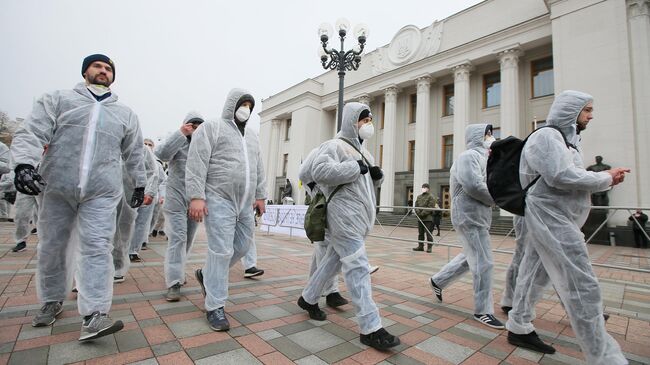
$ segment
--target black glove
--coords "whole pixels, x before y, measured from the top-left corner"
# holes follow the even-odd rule
[[[380,167],[376,166],[372,166],[369,170],[372,180],[380,180],[382,177],[383,179],[383,173]]]
[[[131,198],[130,206],[133,208],[137,208],[141,206],[142,205],[144,201],[145,189],[144,187],[137,187],[139,188],[135,188],[133,194]]]
[[[16,187],[17,191],[27,195],[38,195],[46,184],[43,178],[38,174],[33,166],[26,164],[21,164],[15,167],[15,176],[14,183]]]
[[[357,160],[358,163],[360,168],[360,174],[364,175],[365,174],[369,171],[367,166],[364,164],[362,160]]]
[[[5,200],[8,202],[13,205],[15,202],[17,194],[16,192],[5,192],[3,198],[1,198]]]

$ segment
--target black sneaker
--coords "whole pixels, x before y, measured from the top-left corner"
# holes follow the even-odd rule
[[[37,228],[33,228],[30,233],[33,234],[31,235],[37,234]]]
[[[158,232],[157,230],[153,230],[151,233],[151,237],[155,237],[153,238],[157,237],[158,233]]]
[[[512,309],[512,307],[510,306],[501,306],[501,309],[503,313],[508,314]]]
[[[143,242],[141,248],[141,250],[145,250],[149,249],[147,247],[147,242]]]
[[[209,323],[211,329],[215,331],[226,331],[230,329],[229,322],[225,314],[224,307],[221,307],[215,310],[207,312],[207,319]]]
[[[250,278],[263,275],[264,274],[264,270],[256,268],[255,266],[245,270],[244,275],[245,278]]]
[[[161,231],[158,231],[158,234],[161,236],[166,236],[165,232],[163,230],[159,230]]]
[[[22,252],[26,250],[26,243],[25,241],[21,241],[16,244],[14,248],[12,248],[12,252],[16,253],[18,252]]]
[[[474,319],[483,324],[492,328],[499,329],[503,329],[505,328],[504,324],[491,314],[474,314]]]
[[[522,335],[516,334],[508,331],[507,341],[512,345],[543,353],[548,354],[553,354],[556,352],[555,348],[551,346],[544,343],[534,331],[528,334]]]
[[[204,284],[203,282],[203,278],[202,269],[197,269],[195,272],[195,276],[197,280],[200,285],[203,296],[206,297],[206,293]]]
[[[365,345],[372,347],[378,350],[386,350],[399,345],[401,343],[400,339],[396,336],[389,334],[384,328],[380,328],[380,329],[372,333],[366,335],[360,334],[360,342]]]
[[[142,258],[140,258],[138,254],[129,254],[129,258],[132,263],[138,263],[143,261]]]
[[[82,324],[79,341],[83,341],[95,339],[101,337],[120,331],[124,326],[121,320],[113,321],[107,314],[103,314],[97,311],[85,318]]]
[[[604,313],[603,316],[605,322],[607,322],[610,317],[611,316],[607,313]]]
[[[326,313],[319,308],[318,304],[308,304],[301,295],[297,303],[300,308],[308,312],[310,318],[314,320],[320,321],[324,321],[327,317]]]
[[[335,292],[328,294],[326,297],[326,304],[331,307],[334,308],[345,305],[349,303],[349,301],[343,297],[341,295],[339,292]]]
[[[441,288],[434,282],[432,278],[430,278],[430,285],[437,299],[441,302],[443,301],[442,296],[442,288]]]
[[[48,326],[52,324],[56,321],[56,317],[63,311],[62,302],[55,301],[53,302],[47,302],[40,310],[32,320],[32,327],[41,327]]]
[[[170,302],[176,302],[180,300],[181,296],[180,291],[181,285],[180,283],[176,283],[169,288],[165,296],[165,299]]]
[[[114,276],[114,281],[112,282],[117,283],[121,283],[125,281],[125,277],[123,276]]]

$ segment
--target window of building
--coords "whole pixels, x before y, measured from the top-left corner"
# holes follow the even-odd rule
[[[454,84],[450,84],[443,87],[443,116],[450,116],[454,114]]]
[[[288,154],[284,154],[283,157],[283,163],[282,172],[282,176],[286,176],[287,175],[288,159]]]
[[[442,152],[443,160],[443,168],[447,168],[445,169],[451,168],[451,166],[453,162],[453,135],[447,135],[442,137],[443,139],[442,148],[443,148]]]
[[[286,123],[285,136],[285,141],[288,141],[290,138],[290,132],[292,121],[292,119],[287,119]]]
[[[381,106],[381,110],[380,129],[384,129],[385,111],[385,102],[382,102]]]
[[[408,149],[409,147],[408,156],[408,171],[414,171],[414,167],[415,149],[415,141],[413,140],[408,142]]]
[[[546,125],[546,121],[544,120],[540,121],[535,121],[531,122],[531,129],[534,130],[538,128],[542,127]]]
[[[414,123],[416,122],[417,102],[417,94],[411,94],[409,97],[409,123]]]
[[[379,167],[382,167],[383,165],[383,145],[380,145],[379,160]]]
[[[492,107],[500,105],[501,88],[500,77],[500,72],[496,72],[492,73],[483,75],[483,104],[484,108]]]
[[[554,95],[554,81],[553,58],[551,57],[536,60],[531,62],[532,95],[533,98],[551,95]]]

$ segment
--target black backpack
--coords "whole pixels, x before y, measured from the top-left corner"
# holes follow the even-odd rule
[[[487,163],[487,185],[489,192],[497,206],[509,212],[520,216],[524,216],[525,206],[525,200],[527,192],[538,180],[542,176],[538,176],[523,189],[521,185],[519,175],[519,170],[521,154],[525,144],[531,135],[542,128],[552,128],[560,132],[568,148],[570,147],[577,148],[568,142],[565,136],[557,126],[544,126],[533,131],[526,139],[522,140],[512,136],[493,142],[490,147],[490,153]]]

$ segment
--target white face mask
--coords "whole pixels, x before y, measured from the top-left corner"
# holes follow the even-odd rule
[[[107,93],[111,92],[110,88],[107,87],[102,85],[94,84],[88,84],[87,87],[91,93],[92,93],[97,96],[102,96]]]
[[[496,139],[492,136],[486,136],[484,141],[483,143],[484,147],[489,149],[491,145],[495,140]]]
[[[364,140],[370,139],[374,134],[374,125],[371,123],[365,123],[359,130],[359,137]]]
[[[235,114],[235,118],[240,122],[243,122],[248,120],[251,112],[249,107],[245,106],[240,106],[237,110]]]

